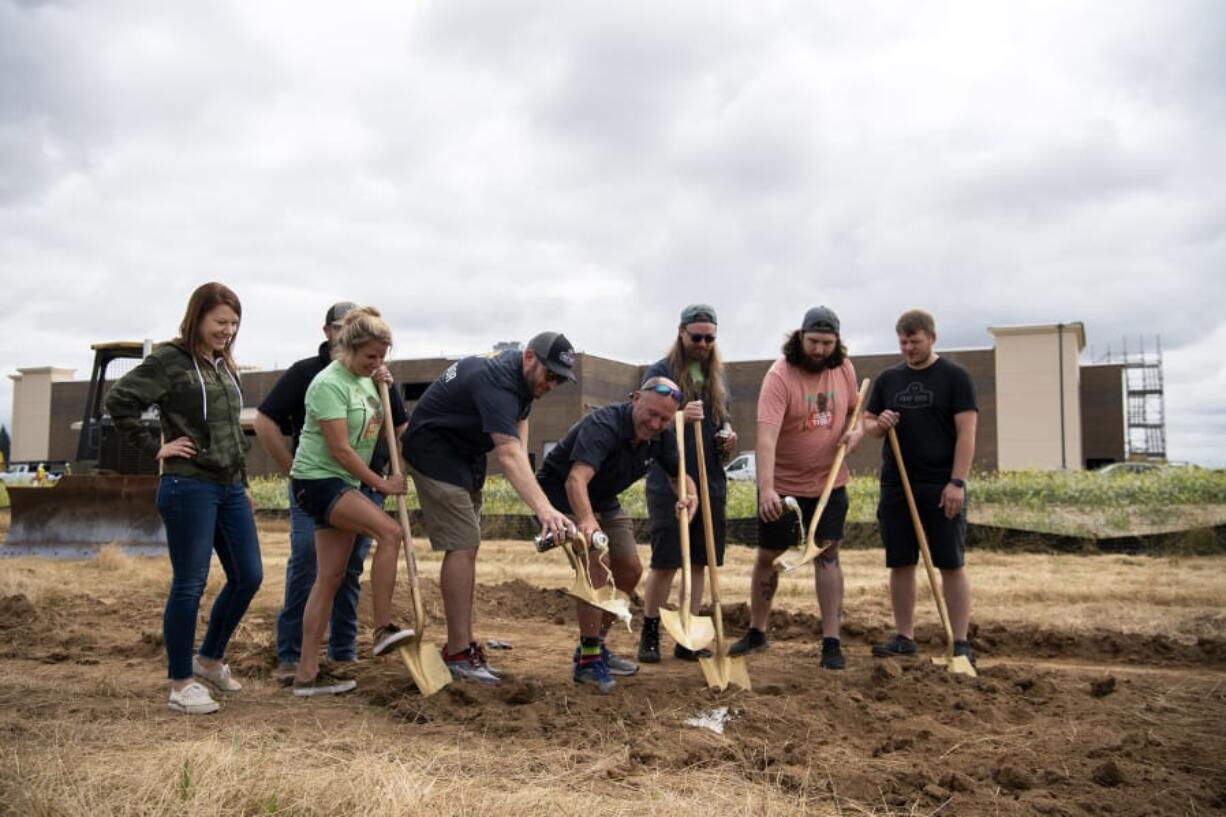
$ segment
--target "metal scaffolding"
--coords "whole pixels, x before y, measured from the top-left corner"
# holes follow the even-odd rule
[[[1109,345],[1103,362],[1122,364],[1125,375],[1126,424],[1127,428],[1126,441],[1128,461],[1166,461],[1164,398],[1164,384],[1160,336],[1154,336],[1154,345],[1152,350],[1146,348],[1144,336],[1139,336],[1136,348],[1130,350],[1127,337],[1123,338],[1119,355],[1114,355]]]

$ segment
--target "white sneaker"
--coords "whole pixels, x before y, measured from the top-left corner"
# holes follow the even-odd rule
[[[192,662],[193,675],[199,679],[204,681],[220,693],[237,693],[242,689],[242,685],[231,677],[229,666],[223,663],[218,669],[207,669],[199,660],[199,656],[194,654]]]
[[[188,714],[210,714],[219,710],[220,706],[212,697],[207,689],[199,683],[193,682],[180,690],[171,689],[168,705],[172,710]]]

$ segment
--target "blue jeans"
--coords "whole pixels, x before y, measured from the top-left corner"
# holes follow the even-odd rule
[[[174,681],[192,678],[192,658],[199,605],[206,585],[212,553],[216,552],[227,580],[214,602],[199,654],[210,659],[222,660],[229,640],[262,582],[262,563],[253,511],[241,482],[227,485],[176,475],[163,475],[158,483],[157,506],[165,526],[173,576],[164,614],[164,639],[168,657],[168,677]]]
[[[315,524],[310,515],[298,507],[291,488],[289,498],[291,528],[290,537],[291,552],[286,569],[285,595],[282,609],[277,618],[277,658],[281,663],[298,663],[301,654],[302,622],[305,605],[316,576]],[[350,661],[356,658],[357,617],[361,577],[365,559],[371,547],[371,538],[359,535],[351,552],[344,579],[333,601],[328,632],[328,657],[335,661]],[[383,496],[362,485],[361,491],[382,507]]]

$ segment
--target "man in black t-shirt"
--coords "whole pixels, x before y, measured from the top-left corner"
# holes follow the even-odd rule
[[[966,369],[940,357],[932,350],[937,337],[933,315],[919,309],[905,312],[895,325],[904,361],[884,371],[875,382],[864,411],[864,433],[881,439],[894,427],[934,563],[941,571],[944,596],[953,632],[955,654],[975,660],[968,639],[971,590],[964,566],[966,483],[973,460],[978,414],[974,385]],[[914,639],[915,573],[918,556],[918,542],[890,444],[883,443],[878,519],[890,574],[890,592],[897,633],[889,642],[871,648],[874,656],[912,656],[918,653]]]
[[[346,314],[357,305],[350,302],[338,302],[327,310],[323,331],[326,338],[314,356],[297,361],[282,375],[258,407],[254,425],[257,437],[265,450],[284,474],[288,475],[305,420],[305,393],[313,378],[332,362],[331,346]],[[302,621],[305,605],[316,576],[315,525],[311,516],[299,508],[291,489],[289,496],[291,554],[287,562],[284,601],[277,619],[276,644],[278,663],[276,678],[284,683],[292,682],[301,652]],[[347,565],[345,578],[335,597],[328,629],[328,657],[334,661],[353,661],[356,657],[357,611],[363,565],[371,544],[370,536],[357,536]],[[380,436],[369,466],[377,473],[383,474],[390,459],[386,441]],[[390,391],[394,427],[400,432],[407,424],[407,413],[397,389]],[[384,498],[363,484],[361,491],[381,506]]]
[[[682,310],[675,338],[668,355],[647,368],[644,378],[664,377],[676,382],[684,396],[686,472],[696,479],[699,473],[692,423],[700,419],[711,507],[711,516],[717,563],[722,566],[725,543],[727,486],[723,464],[727,456],[736,452],[737,436],[730,423],[731,398],[725,369],[716,343],[718,328],[716,309],[706,304],[691,304]],[[681,567],[680,531],[674,507],[676,498],[671,483],[677,471],[667,471],[658,461],[647,476],[646,494],[651,534],[651,568],[644,587],[644,618],[637,658],[644,664],[660,661],[660,605],[667,601],[677,569]],[[690,527],[692,575],[691,597],[693,614],[697,614],[703,598],[706,560],[703,520],[696,517]],[[693,652],[676,643],[673,657],[694,661],[709,650]],[[671,427],[663,433],[675,446],[675,432]]]
[[[672,425],[683,398],[674,381],[657,376],[646,380],[630,401],[598,408],[576,423],[546,457],[537,474],[538,483],[554,505],[571,515],[589,543],[600,530],[609,537],[609,565],[616,588],[628,594],[634,591],[642,572],[631,519],[620,506],[618,495],[643,476],[657,462],[675,476],[679,462],[675,438],[661,434]],[[614,688],[613,674],[630,675],[637,671],[637,665],[609,652],[603,640],[613,616],[584,602],[576,602],[580,628],[580,644],[573,657],[575,683],[593,683],[603,695]],[[605,572],[593,558],[591,576],[593,587],[603,587],[608,581]],[[694,480],[687,475],[689,496],[687,525],[697,506]],[[673,476],[674,513],[678,512],[675,492],[676,480]]]
[[[477,554],[480,543],[480,513],[487,455],[492,450],[505,477],[542,524],[542,532],[562,537],[571,526],[567,517],[550,503],[534,478],[527,452],[527,419],[533,403],[564,381],[575,381],[573,348],[564,335],[546,331],[534,337],[523,351],[509,350],[487,356],[473,356],[456,361],[425,391],[414,410],[401,441],[418,496],[432,549],[444,552],[440,580],[449,638],[442,654],[453,676],[490,684],[498,681],[473,633],[472,614]]]

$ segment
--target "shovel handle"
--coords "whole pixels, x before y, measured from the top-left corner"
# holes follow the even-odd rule
[[[679,517],[678,521],[682,571],[679,614],[684,626],[688,629],[692,589],[691,580],[689,519]],[[685,424],[683,411],[677,411],[674,416],[674,423],[677,442],[678,464],[677,494],[681,504],[687,504],[688,494],[686,475]]]
[[[702,436],[702,420],[696,420],[692,423],[695,440],[695,453],[698,466],[700,499],[704,530],[706,557],[712,603],[717,606],[720,602],[720,595],[713,522],[705,457],[705,446]]]
[[[952,629],[940,584],[933,564],[929,546],[909,480],[895,428],[891,427],[888,431],[888,438],[899,472],[913,525],[931,588],[946,636],[948,656],[952,656],[953,644]]]
[[[847,447],[845,443],[840,443],[837,448],[816,509],[810,521],[806,538],[806,544],[814,541],[817,525],[832,493],[836,479],[846,457]],[[854,431],[858,425],[862,408],[866,401],[870,383],[870,378],[863,378],[857,397],[857,402],[851,413],[847,428],[848,432]]]
[[[425,611],[421,595],[408,511],[404,495],[399,493],[395,497],[399,521],[403,531],[403,550],[415,618],[415,632],[420,636],[425,623]],[[392,475],[399,477],[403,476],[403,467],[391,412],[391,404],[388,386],[385,382],[377,382],[384,418],[384,429]]]

